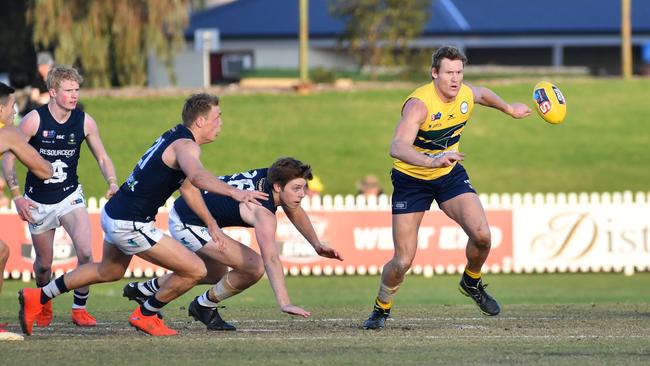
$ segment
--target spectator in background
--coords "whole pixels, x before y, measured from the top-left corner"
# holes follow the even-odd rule
[[[383,194],[383,190],[380,184],[378,177],[374,175],[370,174],[363,177],[357,184],[358,191],[357,194],[365,196],[367,198],[372,196],[376,197]]]
[[[318,176],[314,175],[312,179],[308,181],[307,186],[305,191],[306,195],[310,197],[318,195],[322,195],[322,193],[324,190],[324,186],[321,180]]]
[[[30,86],[31,88],[29,98],[23,109],[21,111],[21,115],[25,115],[31,111],[45,104],[49,103],[50,97],[47,85],[47,77],[54,65],[54,60],[52,56],[49,52],[39,52],[37,56],[37,73],[35,74]]]

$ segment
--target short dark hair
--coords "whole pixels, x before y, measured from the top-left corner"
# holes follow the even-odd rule
[[[6,103],[8,97],[15,92],[15,89],[1,82],[0,83],[0,104],[2,104]]]
[[[432,64],[431,68],[438,70],[440,67],[442,59],[457,60],[461,60],[463,63],[463,67],[467,62],[467,58],[465,54],[456,47],[452,46],[443,46],[435,51],[432,56]]]
[[[219,106],[219,99],[217,96],[205,93],[193,94],[185,101],[182,112],[182,121],[185,126],[189,126],[200,116],[207,116],[213,106]]]
[[[268,170],[268,178],[271,185],[278,183],[283,189],[289,181],[298,178],[303,178],[310,181],[313,177],[310,165],[305,164],[298,160],[290,157],[283,157],[275,161]]]

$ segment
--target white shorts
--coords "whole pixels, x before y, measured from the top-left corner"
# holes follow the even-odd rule
[[[171,236],[193,252],[197,252],[199,250],[208,242],[212,240],[207,227],[194,225],[187,225],[182,222],[174,208],[173,207],[168,216],[168,226]]]
[[[104,239],[106,243],[116,246],[121,252],[127,255],[133,255],[147,250],[161,240],[164,234],[163,231],[154,226],[154,221],[146,222],[142,222],[113,219],[107,215],[103,207],[101,215],[101,225],[105,235]]]
[[[31,234],[40,234],[50,230],[55,229],[61,226],[60,218],[75,209],[86,207],[86,203],[81,185],[78,185],[77,189],[61,201],[54,204],[45,204],[34,201],[38,204],[38,208],[30,208],[30,213],[35,223],[29,223],[29,230]],[[27,194],[25,194],[25,198],[31,200]]]

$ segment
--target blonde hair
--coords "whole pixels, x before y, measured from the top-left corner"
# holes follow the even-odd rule
[[[75,68],[67,66],[57,66],[52,69],[48,74],[47,79],[47,85],[48,89],[59,89],[61,82],[66,80],[70,81],[74,81],[81,85],[83,82],[83,78]]]

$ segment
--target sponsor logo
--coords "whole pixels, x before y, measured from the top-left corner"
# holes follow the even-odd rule
[[[59,140],[63,140],[65,139],[65,135],[56,135],[55,139]]]
[[[557,98],[559,103],[561,104],[565,104],[565,100],[563,95],[561,92],[557,87],[553,86],[552,87],[552,88]]]
[[[75,206],[73,205],[83,204],[84,202],[83,198],[80,197],[75,199],[70,202],[70,206],[71,205]]]
[[[406,209],[407,207],[407,202],[405,201],[400,201],[396,202],[393,202],[393,209],[398,210]]]
[[[36,229],[40,226],[43,225],[43,222],[40,222],[36,223],[28,223],[28,224],[32,230]]]
[[[450,120],[455,119],[455,115],[453,114],[449,114],[447,120]]]
[[[463,101],[460,106],[460,110],[462,114],[466,114],[468,111],[468,103],[465,101]]]
[[[54,130],[43,130],[42,135],[45,138],[55,138],[56,134]]]
[[[432,114],[431,116],[431,120],[434,121],[441,119],[442,115],[442,113],[440,112],[435,113],[437,114]]]
[[[51,149],[40,148],[39,153],[44,156],[63,156],[66,158],[70,158],[76,153],[76,149],[61,150],[57,149]]]
[[[541,88],[534,91],[534,98],[535,102],[539,105],[539,110],[544,114],[548,113],[551,109],[551,104],[549,99],[544,89],[542,88]]]

